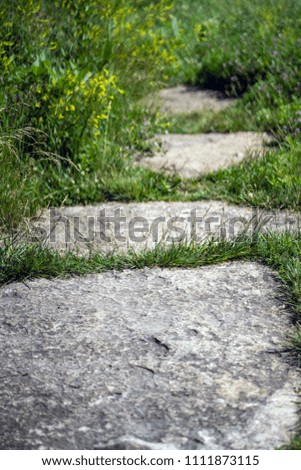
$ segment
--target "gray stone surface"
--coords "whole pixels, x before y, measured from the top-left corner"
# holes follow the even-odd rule
[[[157,202],[122,204],[118,203],[106,203],[88,206],[65,207],[44,211],[41,217],[32,221],[31,228],[34,240],[37,236],[51,247],[62,251],[75,250],[87,255],[90,251],[126,251],[130,248],[137,251],[147,248],[152,249],[159,243],[168,245],[179,242],[193,240],[200,242],[209,238],[219,239],[224,238],[231,239],[243,232],[254,233],[255,229],[264,232],[272,230],[279,232],[286,230],[295,230],[300,228],[300,215],[287,211],[263,211],[241,206],[236,206],[217,201],[200,201],[196,202]]]
[[[180,85],[176,87],[164,89],[160,91],[158,97],[153,98],[155,104],[157,103],[163,113],[171,114],[199,112],[206,110],[211,110],[218,111],[224,109],[230,105],[236,100],[232,98],[226,98],[216,91],[210,90],[201,90],[196,87]]]
[[[269,269],[254,263],[230,263],[192,270],[153,270],[114,272],[66,280],[38,280],[24,284],[13,284],[0,289],[0,332],[1,378],[0,391],[1,449],[272,449],[287,441],[297,425],[297,388],[300,384],[300,376],[286,350],[287,335],[291,333],[291,321],[280,297],[280,286]]]
[[[151,156],[136,156],[136,161],[139,165],[159,172],[163,172],[171,174],[176,173],[186,178],[195,178],[203,174],[218,170],[240,162],[256,150],[256,155],[264,153],[264,144],[272,140],[267,134],[252,132],[237,132],[228,134],[222,133],[196,134],[195,135],[183,134],[167,134],[158,136],[158,141],[162,143],[162,149]]]

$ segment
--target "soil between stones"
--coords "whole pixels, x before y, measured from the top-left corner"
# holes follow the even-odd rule
[[[255,263],[236,263],[189,270],[146,269],[142,271],[113,272],[66,280],[38,280],[23,284],[14,284],[0,289],[1,333],[0,352],[2,368],[0,413],[1,427],[1,449],[272,449],[287,441],[298,422],[296,388],[301,382],[286,350],[286,339],[291,330],[290,318],[280,298],[279,284],[269,269]]]

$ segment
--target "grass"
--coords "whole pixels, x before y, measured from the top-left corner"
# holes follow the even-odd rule
[[[140,269],[147,267],[176,268],[196,268],[202,266],[236,260],[245,261],[255,261],[263,263],[273,269],[282,284],[282,295],[286,304],[294,314],[294,321],[296,325],[295,333],[288,345],[301,366],[301,333],[300,328],[301,312],[301,233],[294,234],[287,232],[283,234],[255,234],[251,238],[244,236],[232,241],[207,242],[201,245],[197,244],[185,244],[173,245],[167,248],[159,245],[153,250],[145,251],[140,253],[130,252],[126,254],[114,253],[106,255],[94,254],[89,257],[80,257],[71,252],[62,255],[39,244],[7,244],[0,248],[0,285],[6,285],[13,282],[23,282],[40,277],[52,278],[59,277],[81,276],[113,270]],[[301,449],[301,438],[297,435],[282,449]]]
[[[251,237],[243,235],[234,240],[208,241],[201,244],[176,244],[166,247],[159,245],[153,250],[148,250],[136,253],[130,250],[127,254],[113,253],[105,255],[92,253],[89,257],[78,256],[71,251],[63,255],[38,243],[14,243],[6,242],[0,249],[0,286],[13,282],[20,282],[39,277],[51,278],[72,275],[80,276],[92,273],[97,273],[110,270],[139,269],[146,267],[179,268],[194,268],[210,264],[214,264],[237,259],[259,261],[269,266],[277,271],[280,279],[287,288],[286,292],[289,304],[294,307],[298,320],[301,315],[301,233],[294,234],[287,232],[283,234],[255,234]]]
[[[186,134],[191,134],[217,132],[226,133],[244,131],[262,131],[263,127],[256,120],[256,118],[252,112],[243,104],[241,100],[238,100],[227,108],[219,111],[211,110],[205,110],[201,112],[196,112],[188,114],[178,114],[170,117],[170,126],[169,130],[171,133]]]
[[[81,0],[62,5],[58,1],[54,10],[48,0],[22,0],[22,5],[14,17],[9,3],[1,12],[3,40],[0,44],[0,55],[4,72],[1,79],[0,108],[0,141],[8,135],[18,134],[22,128],[38,128],[42,131],[34,141],[28,135],[18,147],[18,165],[7,165],[2,162],[10,160],[0,146],[0,161],[2,166],[6,165],[5,180],[0,178],[0,200],[2,224],[9,231],[26,215],[34,214],[40,207],[95,203],[105,201],[190,200],[214,198],[263,207],[300,209],[299,189],[300,119],[301,107],[298,68],[300,61],[299,48],[294,47],[299,29],[299,5],[290,0],[282,0],[276,4],[271,0],[236,0],[229,6],[228,2],[187,0],[169,10],[169,0],[151,3],[116,0],[99,10],[97,0],[89,0],[90,6],[81,17],[75,16],[81,7]],[[148,140],[156,132],[164,132],[167,124],[165,118],[141,106],[141,96],[161,86],[164,80],[170,83],[186,82],[216,88],[232,96],[240,95],[241,99],[226,110],[173,117],[170,128],[172,132],[187,133],[259,130],[274,133],[280,148],[257,162],[251,160],[236,167],[210,175],[197,181],[186,181],[135,167],[131,159],[135,153],[149,150]],[[37,153],[46,156],[46,152],[61,158],[37,158]],[[42,45],[37,34],[31,34],[36,30],[45,38]],[[112,35],[108,35],[109,24],[115,25]],[[83,38],[75,44],[73,37]],[[67,31],[63,25],[67,23],[71,26]],[[144,33],[147,22],[149,34]],[[122,72],[126,65],[128,76]]]
[[[146,267],[186,267],[193,268],[201,265],[233,259],[241,256],[249,250],[247,243],[227,243],[209,244],[191,246],[187,245],[173,246],[167,249],[159,245],[154,250],[144,251],[138,254],[132,251],[127,254],[112,254],[106,255],[94,254],[89,257],[80,257],[73,253],[69,253],[63,256],[53,250],[43,247],[39,244],[9,245],[0,249],[0,263],[2,267],[0,275],[0,286],[12,282],[22,281],[37,277],[52,277],[74,275],[83,275],[102,272],[110,270],[139,269]]]
[[[174,116],[171,121],[171,132],[182,133],[254,131],[263,131],[271,133],[276,138],[277,146],[262,158],[251,158],[237,166],[208,175],[186,185],[185,190],[178,193],[187,200],[207,198],[225,199],[236,204],[256,205],[265,208],[275,208],[300,209],[300,140],[301,116],[301,92],[298,72],[301,61],[300,48],[293,47],[299,42],[300,19],[301,5],[289,0],[283,0],[276,2],[269,0],[262,1],[236,0],[230,3],[216,0],[205,2],[190,0],[186,5],[177,7],[186,20],[184,27],[191,41],[193,27],[197,30],[199,36],[193,51],[193,61],[186,78],[188,83],[222,91],[230,96],[241,97],[238,101],[225,110]],[[188,3],[195,16],[189,24]]]
[[[188,200],[197,200],[202,198],[226,200],[232,203],[239,204],[244,204],[269,209],[285,209],[300,210],[301,206],[300,152],[301,148],[299,142],[287,142],[287,146],[283,145],[279,148],[272,149],[267,149],[265,155],[259,157],[255,154],[239,164],[201,177],[197,180],[186,182],[186,187],[183,183],[183,191],[187,190],[184,197]]]
[[[248,205],[268,209],[283,209],[300,210],[301,206],[301,162],[301,142],[288,137],[280,146],[277,142],[267,147],[263,157],[254,154],[239,164],[194,179],[186,180],[176,175],[166,175],[158,173],[132,165],[130,160],[124,157],[121,163],[115,168],[101,172],[103,162],[99,161],[99,172],[73,172],[73,176],[68,175],[63,167],[57,182],[58,187],[55,191],[45,182],[37,193],[40,201],[44,201],[44,207],[50,201],[53,206],[62,204],[61,186],[64,186],[65,195],[64,204],[69,205],[111,201],[139,202],[148,201],[195,201],[205,199],[212,199],[225,200],[232,203]],[[57,176],[58,171],[56,167],[54,174]],[[36,178],[37,184],[43,184]],[[45,173],[50,174],[48,169]]]
[[[287,445],[282,446],[280,450],[301,450],[301,438],[297,437],[295,437],[290,441],[291,442]]]

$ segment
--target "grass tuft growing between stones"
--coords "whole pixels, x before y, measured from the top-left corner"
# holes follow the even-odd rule
[[[63,254],[37,243],[17,243],[11,244],[6,241],[0,249],[0,286],[14,282],[22,282],[39,277],[50,278],[71,276],[75,275],[79,276],[112,270],[139,269],[156,267],[167,268],[192,268],[234,260],[250,260],[262,262],[276,271],[286,290],[287,301],[294,309],[297,321],[301,321],[301,233],[293,234],[289,232],[281,234],[270,233],[266,234],[243,235],[233,240],[207,241],[202,244],[192,243],[173,244],[169,246],[159,245],[154,249],[137,252],[131,250],[127,253],[121,253],[113,252],[108,254],[92,253],[88,256],[78,256],[74,251]]]

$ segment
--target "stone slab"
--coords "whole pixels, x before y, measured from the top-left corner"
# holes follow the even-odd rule
[[[160,107],[162,112],[168,114],[191,113],[211,110],[215,111],[219,111],[226,108],[237,100],[231,98],[227,98],[220,93],[212,90],[202,90],[196,87],[180,85],[180,86],[164,89],[160,91],[156,101]]]
[[[31,233],[30,240],[40,240],[49,246],[62,252],[74,250],[82,254],[88,254],[95,251],[106,252],[119,251],[153,249],[159,244],[168,246],[175,243],[184,242],[196,242],[201,243],[209,239],[232,239],[242,233],[252,234],[257,231],[264,232],[273,231],[282,232],[286,230],[300,230],[300,214],[287,211],[263,211],[256,208],[230,205],[220,201],[198,201],[196,202],[155,202],[123,204],[119,203],[106,203],[94,205],[56,208],[46,210],[29,224]]]
[[[135,160],[139,165],[153,170],[159,172],[164,172],[170,174],[176,173],[185,178],[196,178],[204,174],[219,170],[240,162],[254,152],[258,155],[263,153],[265,149],[264,144],[272,140],[268,134],[253,132],[237,132],[228,134],[222,133],[196,134],[191,135],[187,134],[174,134],[158,135],[157,138],[162,147],[159,151],[150,156],[136,156]]]
[[[300,385],[300,372],[296,369],[286,348],[287,337],[292,331],[291,318],[281,299],[281,287],[270,270],[258,264],[236,262],[190,270],[147,269],[134,271],[112,272],[65,280],[41,280],[12,284],[0,289],[0,354],[1,360],[0,405],[1,449],[273,449],[288,441],[298,422],[297,389]]]

